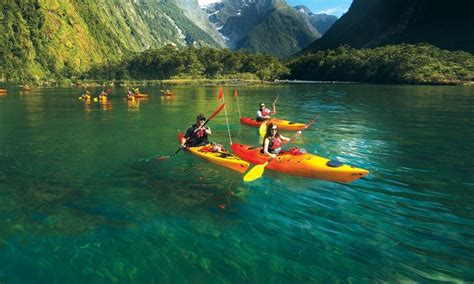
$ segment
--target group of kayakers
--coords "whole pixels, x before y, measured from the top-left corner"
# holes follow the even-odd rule
[[[139,88],[129,88],[124,98],[130,101],[132,101],[136,99],[144,99],[148,98],[148,94],[144,94],[140,92]],[[103,101],[107,100],[107,98],[111,90],[112,89],[108,89],[107,91],[102,90],[98,97],[94,98],[94,101]],[[90,91],[86,89],[83,94],[78,98],[85,101],[89,101],[91,98],[91,93]],[[168,89],[166,89],[165,94],[164,92],[163,97],[167,97],[174,96],[174,94]]]
[[[206,117],[202,114],[196,116],[196,123],[187,129],[186,133],[181,140],[181,147],[185,148],[188,147],[195,147],[209,144],[208,136],[212,133],[211,129],[204,125],[206,121]],[[283,143],[289,142],[290,138],[284,136],[279,133],[277,125],[272,123],[268,123],[265,135],[263,139],[263,153],[268,156],[274,158],[280,151]],[[273,103],[273,107],[271,111],[265,107],[265,103],[260,102],[256,118],[257,121],[264,122],[270,119],[270,116],[276,113],[275,103]],[[297,131],[297,135],[301,134],[301,131]],[[213,150],[220,150],[220,146],[219,148]]]

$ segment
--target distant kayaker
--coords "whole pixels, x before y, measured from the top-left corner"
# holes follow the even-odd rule
[[[129,90],[127,92],[126,98],[129,100],[131,100],[135,98],[134,94]]]
[[[256,120],[259,121],[264,121],[270,119],[270,115],[272,115],[276,113],[276,107],[274,102],[273,105],[272,111],[271,111],[264,106],[266,105],[262,102],[260,102],[259,106],[259,110],[257,111],[257,115]]]
[[[284,136],[279,133],[277,125],[270,123],[267,128],[267,131],[264,137],[263,148],[263,153],[275,159],[276,155],[280,152],[282,145],[290,140],[290,138]],[[298,131],[297,134],[301,134],[301,131]]]
[[[189,128],[187,130],[185,136],[181,140],[181,147],[190,147],[201,146],[209,144],[208,137],[211,133],[211,129],[209,127],[203,126],[206,121],[204,114],[199,114],[196,119],[196,124],[194,124]]]
[[[90,99],[91,95],[90,91],[86,90],[85,89],[85,93],[81,96],[81,98],[86,100]]]

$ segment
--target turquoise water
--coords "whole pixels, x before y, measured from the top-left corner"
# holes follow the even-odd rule
[[[473,211],[474,169],[474,89],[467,87],[297,84],[283,86],[239,87],[239,105],[243,116],[253,116],[260,101],[270,105],[278,94],[277,117],[306,123],[320,113],[316,123],[306,130],[296,144],[310,152],[370,170],[370,175],[349,185],[282,175],[267,170],[262,178],[253,183],[243,183],[241,174],[205,162],[181,152],[173,160],[157,161],[149,157],[174,153],[177,149],[176,132],[189,127],[199,112],[209,115],[218,107],[217,87],[175,87],[176,99],[161,99],[157,88],[141,88],[150,98],[131,105],[121,99],[126,89],[114,88],[107,105],[87,104],[77,99],[81,90],[69,88],[34,89],[26,93],[12,86],[6,95],[0,97],[0,283],[108,283],[251,282],[272,283],[412,281],[423,281],[474,282],[474,215]],[[239,125],[237,101],[232,96],[233,87],[224,87],[228,118],[233,142],[257,144],[257,129]],[[226,119],[223,112],[208,124],[213,130],[212,140],[229,147]]]

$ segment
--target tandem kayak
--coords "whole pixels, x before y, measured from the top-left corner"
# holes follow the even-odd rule
[[[265,167],[271,170],[281,172],[286,174],[324,180],[349,183],[365,176],[369,173],[367,170],[346,165],[345,165],[338,161],[331,161],[328,159],[318,156],[306,153],[295,153],[287,152],[276,155],[278,157],[274,159]],[[254,147],[242,144],[234,143],[231,147],[232,151],[240,158],[254,164],[263,164],[269,160],[269,157],[262,153],[262,147]]]
[[[305,125],[305,124],[301,123],[298,123],[280,119],[272,118],[266,121],[260,122],[255,119],[247,117],[240,117],[240,122],[247,125],[256,127],[260,127],[262,123],[273,123],[273,124],[278,126],[278,128],[282,130],[297,131],[304,129]]]
[[[243,173],[248,169],[249,163],[243,160],[229,152],[225,150],[213,151],[211,144],[208,144],[203,146],[189,147],[186,148],[186,151],[198,157],[217,165],[225,167],[234,170],[238,172]],[[179,142],[184,135],[180,132],[178,135]]]

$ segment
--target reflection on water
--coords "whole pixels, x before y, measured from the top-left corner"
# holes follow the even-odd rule
[[[348,85],[299,85],[243,87],[238,89],[238,101],[231,95],[234,88],[224,88],[226,107],[233,142],[258,145],[257,129],[239,124],[239,109],[243,116],[254,116],[259,101],[272,102],[279,93],[278,118],[306,123],[319,113],[321,117],[297,139],[296,145],[310,152],[370,170],[370,175],[349,185],[294,177],[268,171],[255,183],[242,183],[242,175],[205,162],[183,151],[172,159],[161,161],[145,158],[174,153],[178,146],[176,133],[193,123],[197,113],[211,114],[219,105],[217,99],[218,87],[176,87],[174,99],[164,99],[157,87],[142,91],[151,95],[148,100],[127,101],[117,94],[127,93],[125,89],[115,89],[105,103],[79,101],[75,90],[58,88],[32,90],[27,94],[16,88],[9,88],[8,95],[0,95],[0,268],[0,283],[101,282],[208,282],[210,278],[218,282],[363,282],[367,279],[388,282],[470,282],[474,280],[472,256],[474,219],[472,209],[473,163],[465,157],[474,156],[472,121],[473,94],[471,88],[455,87]],[[229,147],[225,115],[218,115],[208,124],[213,130],[212,140]]]

